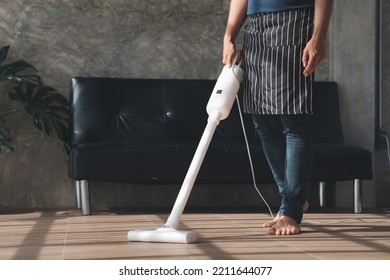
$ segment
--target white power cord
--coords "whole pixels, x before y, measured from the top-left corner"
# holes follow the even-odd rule
[[[271,209],[269,205],[259,190],[257,186],[252,159],[248,141],[246,133],[243,119],[239,100],[238,95],[236,95],[237,106],[238,108],[240,119],[243,131],[244,137],[246,144],[248,155],[250,165],[251,169],[252,177],[253,181],[253,185],[255,189],[267,207],[270,214],[273,219],[274,219],[274,216]]]

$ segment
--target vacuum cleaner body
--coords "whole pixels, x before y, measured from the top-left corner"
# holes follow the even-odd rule
[[[218,78],[214,88],[207,105],[206,110],[210,117],[217,112],[220,114],[220,120],[226,119],[230,113],[231,109],[233,105],[240,86],[243,76],[243,72],[242,68],[234,63],[232,67],[229,68],[225,65],[222,71]]]
[[[220,121],[228,117],[239,89],[241,81],[243,77],[243,71],[240,65],[237,65],[234,60],[233,66],[229,68],[225,65],[218,78],[207,105],[206,110],[209,116],[207,124],[183,183],[170,215],[166,223],[163,228],[159,228],[155,230],[134,230],[128,232],[128,241],[157,242],[186,243],[191,243],[196,242],[197,238],[196,232],[192,231],[183,231],[177,230],[181,217],[202,163],[216,128]]]

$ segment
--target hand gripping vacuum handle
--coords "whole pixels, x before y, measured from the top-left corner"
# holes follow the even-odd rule
[[[237,65],[236,62],[237,56],[236,56],[231,67],[224,66],[222,71],[218,78],[206,108],[206,110],[210,118],[218,112],[219,114],[219,120],[223,120],[228,117],[235,100],[237,94],[243,77],[243,71],[241,67],[241,63]]]

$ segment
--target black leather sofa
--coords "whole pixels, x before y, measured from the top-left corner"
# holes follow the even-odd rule
[[[181,184],[184,178],[207,122],[206,105],[216,80],[166,80],[75,77],[71,81],[70,104],[71,102],[69,176],[75,180],[77,205],[85,216],[91,213],[88,181],[122,182],[148,184]],[[324,196],[326,182],[349,180],[353,181],[354,191],[354,212],[361,212],[361,199],[362,179],[372,179],[372,167],[370,151],[344,143],[339,112],[337,83],[333,82],[314,82],[314,110],[313,123],[315,147],[311,180],[320,183],[320,195]],[[246,148],[237,107],[234,105],[230,116],[218,126],[195,183],[221,184],[251,183],[252,181]],[[273,183],[272,175],[266,161],[258,138],[254,130],[250,116],[244,114],[244,120],[258,183]]]

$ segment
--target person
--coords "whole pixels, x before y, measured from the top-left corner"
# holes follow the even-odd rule
[[[333,0],[231,0],[229,14],[223,41],[223,63],[230,68],[236,54],[239,60],[243,59],[244,74],[243,85],[243,108],[245,113],[252,114],[255,129],[261,140],[264,152],[271,169],[281,197],[281,203],[278,213],[273,220],[264,224],[268,229],[268,234],[277,235],[289,235],[301,233],[300,226],[304,212],[308,207],[306,195],[311,165],[312,151],[311,119],[312,111],[312,89],[313,73],[325,55],[324,47],[333,4]],[[235,41],[242,27],[246,21],[242,51],[237,49]]]

